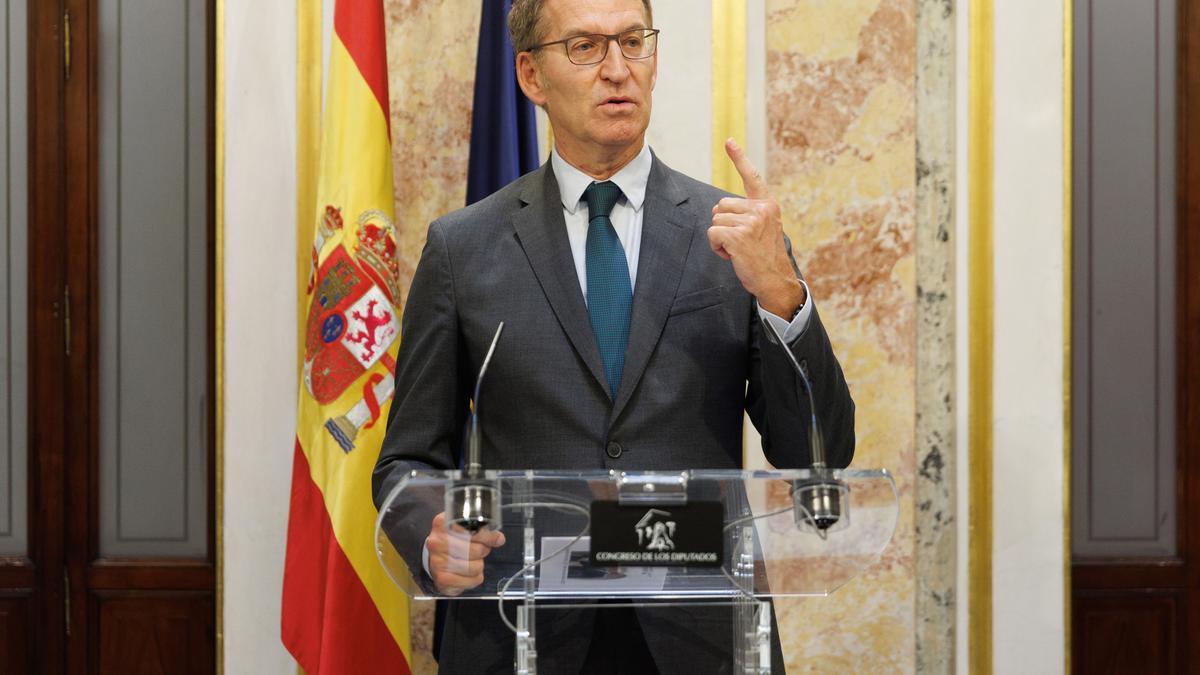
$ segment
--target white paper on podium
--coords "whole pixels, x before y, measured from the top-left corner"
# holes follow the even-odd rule
[[[551,554],[571,544],[569,548],[540,564],[539,592],[546,593],[660,591],[664,588],[667,571],[666,567],[628,566],[599,567],[590,565],[590,537],[582,537],[572,543],[573,537],[543,537],[541,549],[544,555]]]

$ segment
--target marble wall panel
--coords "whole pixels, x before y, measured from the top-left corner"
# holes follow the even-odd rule
[[[404,296],[420,256],[430,221],[465,205],[472,105],[480,14],[479,3],[456,0],[384,0],[386,22],[396,225],[404,282]],[[413,602],[410,608],[412,649],[410,665],[413,673],[436,673],[436,665],[431,655],[433,614],[433,602]]]
[[[428,224],[436,218],[465,205],[472,104],[480,14],[480,4],[458,0],[385,0],[396,223],[401,260],[407,263],[404,294],[423,247]]]
[[[914,612],[914,532],[916,299],[916,126],[915,117],[916,2],[912,0],[767,0],[767,175],[784,211],[785,226],[842,363],[858,407],[856,468],[886,467],[895,476],[902,506],[894,539],[873,570],[827,598],[777,602],[789,672],[912,672],[915,667]]]

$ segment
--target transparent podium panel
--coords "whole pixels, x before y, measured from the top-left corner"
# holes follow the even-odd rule
[[[376,523],[376,546],[379,559],[395,583],[414,599],[442,598],[424,568],[423,549],[435,517],[443,512],[451,548],[468,549],[473,531],[499,530],[506,543],[490,551],[483,564],[484,583],[458,595],[456,599],[575,600],[586,602],[614,599],[654,602],[761,600],[777,597],[828,595],[872,566],[890,541],[897,521],[897,496],[893,478],[883,470],[829,470],[735,471],[698,470],[679,472],[487,472],[478,480],[464,480],[460,472],[411,472],[386,497]]]

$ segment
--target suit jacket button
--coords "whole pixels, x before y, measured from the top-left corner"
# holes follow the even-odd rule
[[[613,459],[619,458],[623,452],[623,447],[616,441],[608,443],[606,450],[607,456]]]

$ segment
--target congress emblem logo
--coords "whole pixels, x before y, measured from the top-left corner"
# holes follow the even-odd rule
[[[670,551],[675,549],[674,537],[677,525],[675,521],[670,519],[672,513],[658,509],[650,509],[637,523],[635,527],[638,540],[638,546],[649,551]]]

